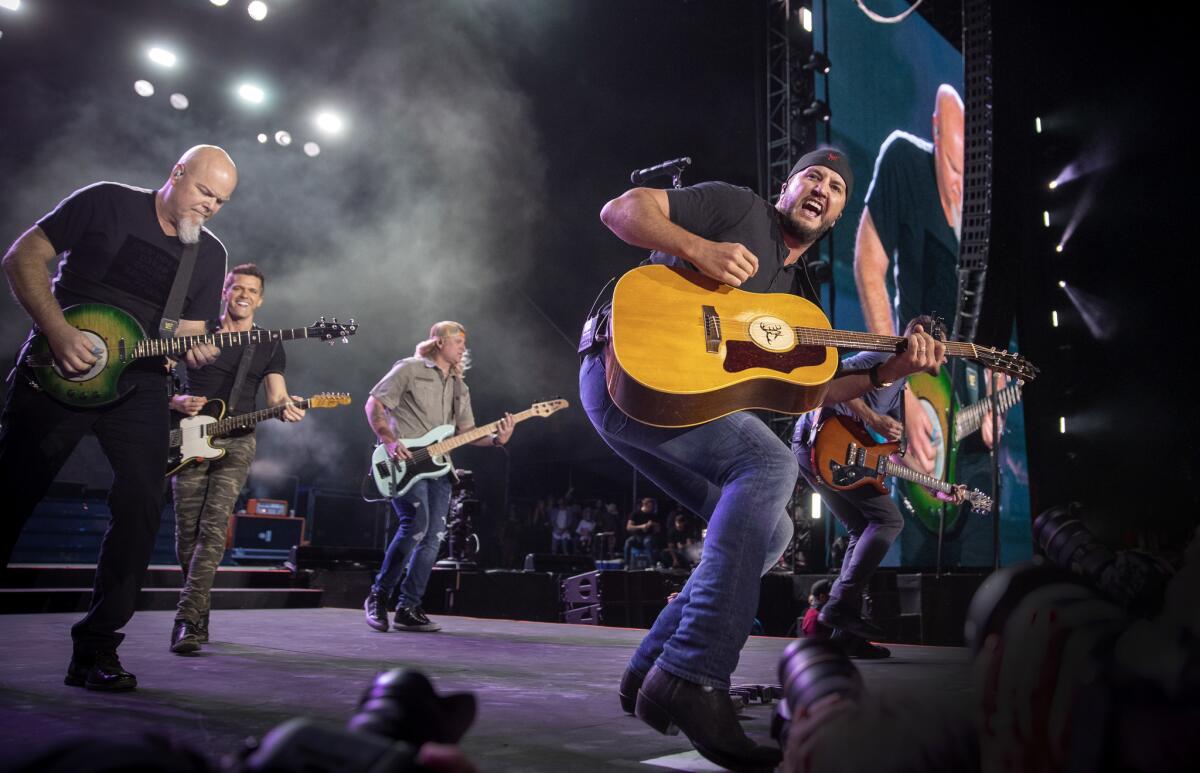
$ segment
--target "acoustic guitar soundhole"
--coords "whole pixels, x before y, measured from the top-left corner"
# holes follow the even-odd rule
[[[750,341],[735,341],[726,341],[726,355],[723,366],[726,372],[735,373],[756,367],[771,369],[785,374],[797,368],[819,365],[826,360],[826,348],[817,346],[798,346],[787,352],[768,352]]]

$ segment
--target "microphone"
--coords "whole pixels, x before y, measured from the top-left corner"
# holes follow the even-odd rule
[[[648,180],[663,176],[675,177],[693,162],[690,157],[682,157],[674,160],[667,161],[651,167],[637,170],[630,175],[631,182],[635,185],[642,185]]]

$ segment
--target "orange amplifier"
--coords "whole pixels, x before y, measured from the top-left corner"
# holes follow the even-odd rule
[[[289,516],[289,503],[285,500],[257,499],[249,499],[247,503],[246,510],[247,514],[273,516]]]

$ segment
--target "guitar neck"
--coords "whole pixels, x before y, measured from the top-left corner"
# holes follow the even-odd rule
[[[289,404],[307,410],[310,406],[310,399],[303,400],[266,408],[253,412],[224,418],[204,426],[204,433],[209,436],[219,436],[238,429],[246,429],[254,426],[259,422],[280,417]]]
[[[953,493],[953,487],[946,482],[925,474],[916,471],[902,464],[894,462],[890,458],[885,461],[884,470],[886,474],[912,482],[925,487],[946,494]]]
[[[253,329],[248,331],[226,332],[171,338],[144,339],[136,344],[131,357],[138,358],[165,356],[179,356],[202,342],[220,347],[244,346],[253,343],[259,343],[309,338],[309,328],[294,328],[277,330]]]
[[[499,427],[499,420],[489,424],[477,427],[428,446],[425,449],[430,456],[440,456],[462,446],[474,442],[498,431]],[[513,423],[518,423],[535,415],[534,408],[529,408],[513,415]]]
[[[908,340],[902,337],[849,331],[812,328],[793,328],[797,338],[797,343],[802,345],[832,347],[865,351],[875,351],[893,353],[899,353]],[[981,348],[969,342],[945,341],[946,355],[978,358]]]
[[[992,398],[984,398],[959,412],[955,420],[955,441],[960,440],[979,430]],[[999,391],[996,396],[1001,414],[1021,400],[1021,384],[1013,384]]]

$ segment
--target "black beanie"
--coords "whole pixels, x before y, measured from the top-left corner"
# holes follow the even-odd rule
[[[789,179],[798,172],[811,166],[823,166],[835,172],[841,176],[846,186],[845,200],[850,200],[853,188],[853,176],[848,159],[842,151],[829,147],[824,147],[810,152],[801,157],[794,165],[789,175]]]

